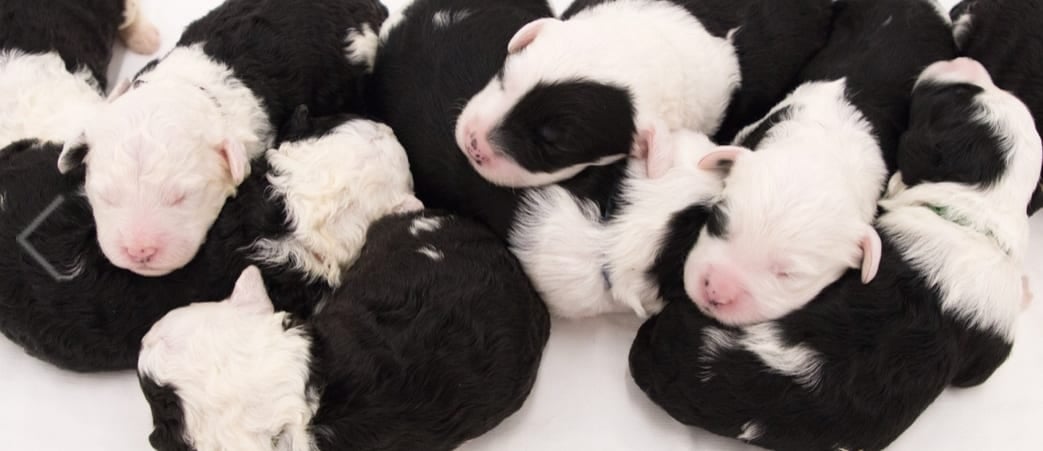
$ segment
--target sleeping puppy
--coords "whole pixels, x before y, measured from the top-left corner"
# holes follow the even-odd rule
[[[465,106],[455,126],[455,141],[476,172],[494,184],[507,187],[536,187],[562,182],[590,167],[610,165],[632,155],[642,156],[648,151],[647,139],[656,127],[667,130],[686,129],[711,135],[720,127],[730,99],[740,81],[739,63],[734,46],[727,37],[712,35],[698,17],[685,8],[683,0],[613,0],[588,7],[563,20],[542,18],[525,25],[509,40],[505,65]]]
[[[277,138],[275,129],[286,123],[298,105],[307,105],[316,116],[362,111],[361,85],[365,74],[372,69],[377,31],[387,12],[376,0],[229,0],[188,26],[174,50],[146,67],[129,82],[121,84],[93,117],[67,142],[57,165],[63,173],[85,166],[85,191],[97,225],[99,245],[107,258],[118,267],[149,277],[166,275],[186,265],[195,256],[226,200],[234,196],[251,171],[252,161],[263,156]]]
[[[740,131],[734,148],[725,148],[706,157],[701,165],[706,168],[725,167],[728,174],[724,191],[712,209],[711,221],[686,261],[685,284],[690,297],[704,312],[727,324],[742,325],[778,318],[802,306],[849,268],[861,268],[864,283],[873,279],[879,259],[880,240],[872,226],[878,200],[895,159],[898,138],[908,121],[908,104],[913,82],[923,69],[935,61],[956,57],[950,27],[933,0],[844,0],[834,3],[835,15],[829,44],[815,56],[801,74],[802,84],[760,122]]]
[[[898,170],[880,207],[884,212],[876,223],[882,242],[882,259],[878,276],[866,285],[853,269],[802,308],[778,320],[739,328],[727,327],[706,316],[687,300],[679,271],[663,288],[670,301],[662,313],[642,326],[630,352],[632,377],[647,395],[680,422],[775,450],[880,450],[897,438],[947,386],[968,387],[984,383],[1008,356],[1015,336],[1014,323],[1027,296],[1021,276],[1029,229],[1025,208],[1040,175],[1041,141],[1028,109],[1014,96],[997,88],[981,65],[967,58],[935,63],[923,72],[913,93],[909,131],[902,136],[897,161]]]
[[[107,86],[107,70],[117,35],[123,37],[131,49],[141,53],[154,53],[159,47],[159,33],[140,13],[137,0],[50,0],[46,1],[0,1],[0,148],[24,138],[60,142],[73,136],[86,119],[93,115],[102,102],[102,96]]]
[[[144,337],[138,369],[142,387],[153,412],[154,431],[149,440],[157,450],[233,451],[294,450],[306,451],[449,450],[488,431],[521,407],[532,386],[550,328],[548,314],[518,264],[498,238],[477,223],[442,213],[425,212],[385,217],[372,226],[359,259],[345,275],[340,289],[325,301],[309,322],[274,310],[259,272],[252,267],[244,271],[228,301],[193,305],[169,313]]]
[[[365,120],[345,118],[307,120],[286,133],[293,139],[268,152],[266,158],[255,163],[254,174],[242,184],[239,196],[226,204],[197,256],[185,268],[160,278],[147,278],[119,268],[107,261],[97,243],[89,205],[82,195],[83,173],[61,176],[55,167],[61,144],[19,141],[0,152],[0,331],[32,355],[63,368],[80,371],[133,369],[142,335],[166,312],[191,302],[228,296],[238,272],[250,264],[262,265],[280,308],[306,318],[321,295],[339,284],[342,271],[356,259],[370,222],[391,212],[415,210],[421,206],[412,195],[408,161],[389,127]]]
[[[954,7],[951,13],[955,27],[954,33],[962,55],[978,60],[991,74],[997,86],[1014,94],[1028,106],[1037,124],[1043,124],[1043,85],[1040,81],[1043,77],[1043,0],[965,0]],[[1043,208],[1043,180],[1042,178],[1028,210],[1031,215]]]

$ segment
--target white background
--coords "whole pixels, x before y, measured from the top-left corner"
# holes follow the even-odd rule
[[[545,451],[568,450],[616,451],[745,450],[751,447],[676,424],[647,400],[630,379],[626,365],[629,346],[639,324],[635,318],[619,316],[577,322],[555,321],[535,390],[521,411],[489,434],[464,446],[464,450]],[[115,451],[148,449],[147,438],[152,421],[133,374],[78,375],[60,371],[26,356],[21,350],[0,336],[0,451]],[[1008,362],[981,388],[948,391],[890,448],[896,450],[1014,451],[1043,449],[1038,438],[1043,416],[1043,301],[1039,298],[1022,318],[1014,351]],[[184,26],[218,4],[221,0],[141,0],[145,14],[159,25],[164,41],[164,51],[172,47]],[[1033,240],[1028,262],[1036,294],[1043,298],[1043,213],[1033,219]],[[150,59],[118,51],[113,62],[111,84],[135,72]],[[384,0],[393,11],[404,0]],[[559,12],[570,0],[554,0]],[[948,8],[956,0],[943,0]]]

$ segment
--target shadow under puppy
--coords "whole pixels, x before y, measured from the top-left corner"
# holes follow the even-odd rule
[[[361,254],[336,291],[309,320],[303,322],[288,313],[275,313],[258,270],[251,268],[244,271],[231,297],[224,302],[196,304],[170,312],[144,337],[138,369],[143,391],[152,408],[154,428],[149,440],[157,450],[238,451],[286,450],[375,451],[449,450],[491,429],[522,406],[533,384],[549,332],[549,315],[521,268],[499,238],[477,223],[435,211],[389,216],[373,224]]]
[[[390,129],[382,124],[344,117],[316,120],[301,117],[291,134],[295,138],[268,152],[267,158],[255,162],[255,173],[242,184],[237,197],[228,201],[197,256],[185,267],[161,278],[147,278],[116,267],[105,258],[97,242],[89,205],[82,195],[82,174],[62,176],[55,166],[62,145],[23,140],[0,151],[0,331],[32,355],[63,368],[80,371],[133,369],[143,334],[168,311],[197,301],[223,298],[231,291],[236,275],[251,263],[263,266],[279,308],[307,317],[321,295],[340,283],[342,269],[351,265],[361,248],[369,223],[389,213],[421,208],[412,194],[407,158]]]
[[[686,297],[678,274],[668,291],[669,305],[641,327],[630,352],[631,374],[647,395],[680,422],[775,450],[878,450],[887,446],[909,427],[947,386],[968,387],[983,383],[1006,359],[1013,343],[1015,322],[1028,295],[1020,275],[1029,238],[1026,211],[1043,156],[1040,138],[1027,108],[1012,95],[995,87],[984,68],[972,60],[960,59],[933,64],[924,71],[913,92],[910,128],[902,137],[897,159],[898,173],[892,179],[876,224],[884,247],[878,276],[866,285],[852,269],[803,308],[774,321],[738,328],[726,327],[703,315]],[[923,136],[972,133],[974,138],[942,147],[926,144]]]
[[[100,105],[107,86],[107,71],[117,34],[122,36],[132,50],[141,53],[152,53],[159,49],[159,32],[140,13],[137,0],[50,0],[46,1],[0,1],[0,148],[19,140],[32,138],[47,141],[63,141],[71,138]]]

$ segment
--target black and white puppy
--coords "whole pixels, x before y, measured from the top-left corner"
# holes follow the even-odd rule
[[[61,367],[82,372],[133,368],[141,338],[153,323],[170,310],[200,300],[224,298],[230,291],[238,273],[250,263],[264,266],[273,294],[279,295],[279,308],[307,316],[320,295],[340,283],[341,271],[355,260],[370,222],[390,212],[421,208],[412,193],[406,155],[388,127],[370,121],[342,119],[309,125],[312,129],[268,152],[266,160],[255,161],[255,174],[242,183],[238,198],[228,201],[197,256],[186,267],[160,278],[146,278],[112,265],[98,247],[89,203],[82,196],[82,174],[62,176],[55,167],[61,144],[21,141],[1,151],[0,160],[0,330],[30,354]]]
[[[916,78],[931,63],[956,57],[948,19],[940,14],[935,0],[842,0],[834,3],[835,15],[830,41],[801,72],[802,84],[761,121],[741,131],[736,139],[739,147],[727,148],[708,156],[701,164],[708,169],[726,164],[729,173],[724,191],[714,206],[713,223],[709,224],[685,263],[685,283],[692,300],[708,314],[727,324],[742,325],[778,318],[800,307],[850,268],[861,268],[866,283],[874,277],[879,258],[879,239],[872,225],[889,168],[893,168],[898,138],[908,122],[909,97]]]
[[[969,59],[936,63],[925,70],[913,93],[910,129],[902,138],[897,164],[899,171],[892,179],[877,225],[884,246],[878,277],[864,285],[857,271],[850,271],[802,309],[775,321],[738,328],[726,327],[704,315],[686,299],[679,272],[664,280],[667,308],[642,326],[630,352],[632,376],[649,397],[680,422],[775,450],[880,450],[900,435],[947,386],[968,387],[983,383],[1006,360],[1015,336],[1014,325],[1027,294],[1020,277],[1028,242],[1028,220],[1025,211],[1043,159],[1040,138],[1027,108],[1012,95],[995,87],[982,67]],[[921,137],[950,135],[973,138],[954,145],[935,146]],[[675,243],[683,247],[685,238],[678,235]]]
[[[307,105],[316,116],[361,111],[361,86],[364,74],[372,68],[378,29],[387,12],[376,0],[229,0],[189,26],[172,52],[143,69],[132,81],[113,92],[114,99],[89,120],[79,138],[67,142],[58,164],[63,173],[85,164],[87,198],[92,207],[102,253],[117,266],[147,276],[162,276],[182,267],[193,258],[223,206],[251,171],[251,163],[273,145],[277,128],[284,124],[298,105]]]
[[[549,316],[519,265],[497,236],[480,224],[444,213],[428,212],[390,216],[373,224],[360,257],[343,278],[341,287],[307,323],[274,310],[258,270],[246,269],[228,301],[192,305],[169,313],[144,337],[138,369],[142,387],[152,409],[154,427],[150,441],[157,450],[293,450],[308,451],[449,450],[490,430],[522,406],[533,384],[549,332]]]
[[[1028,106],[1038,126],[1043,123],[1043,45],[1043,0],[964,0],[951,11],[956,39],[962,55],[978,60],[991,74],[997,86],[1014,94]],[[1030,216],[1043,208],[1043,180],[1042,178],[1029,207]]]
[[[371,82],[367,88],[373,115],[393,128],[409,156],[417,195],[428,208],[444,209],[486,222],[499,236],[507,238],[520,196],[520,192],[495,186],[481,177],[470,167],[467,157],[458,150],[453,133],[461,107],[487,84],[502,67],[507,54],[507,44],[517,31],[526,24],[553,14],[545,0],[416,0],[400,11],[394,12],[382,28],[380,49]],[[617,167],[614,173],[622,174],[622,170]]]
[[[797,85],[799,72],[815,53],[825,45],[829,34],[832,15],[831,0],[684,0],[677,2],[694,14],[713,36],[729,39],[735,47],[740,66],[741,84],[733,95],[722,123],[714,138],[714,142],[729,143],[742,128],[760,119]],[[566,19],[587,8],[611,0],[576,0],[561,16]]]
[[[107,69],[117,35],[122,35],[133,50],[143,53],[153,53],[159,48],[158,31],[139,14],[137,0],[70,0],[22,1],[0,0],[0,147],[28,138],[60,142],[72,137],[102,103],[102,95],[107,85]]]
[[[616,163],[631,155],[643,156],[647,151],[648,136],[658,129],[687,129],[711,135],[718,129],[741,76],[735,47],[726,36],[714,36],[700,19],[684,8],[685,1],[647,0],[614,0],[584,8],[565,20],[542,18],[523,26],[507,44],[509,54],[501,71],[466,104],[456,124],[455,140],[476,171],[494,184],[510,187],[542,186],[570,179],[588,167]]]

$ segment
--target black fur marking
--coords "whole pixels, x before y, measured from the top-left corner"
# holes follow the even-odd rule
[[[950,25],[938,12],[932,0],[840,0],[834,3],[834,20],[829,42],[801,72],[801,81],[828,81],[846,78],[848,100],[869,120],[889,171],[893,173],[896,166],[898,139],[905,130],[909,120],[909,104],[914,83],[924,69],[932,63],[955,58],[956,50]]]
[[[345,43],[349,29],[361,30],[366,24],[376,33],[386,16],[385,9],[376,0],[272,0],[260,2],[253,0],[228,0],[186,28],[178,44],[185,47],[202,42],[205,54],[230,66],[237,77],[262,101],[271,122],[277,128],[282,127],[299,105],[307,105],[314,115],[322,116],[345,112],[363,112],[362,88],[367,67],[363,64],[353,63],[347,59]]]
[[[322,138],[341,126],[353,120],[363,119],[361,116],[350,114],[339,114],[317,117],[312,117],[307,106],[301,104],[279,132],[280,140],[291,142]]]
[[[144,396],[150,407],[153,420],[153,430],[149,436],[149,444],[158,451],[195,451],[185,440],[185,426],[184,411],[179,397],[174,389],[167,385],[159,385],[152,379],[143,375],[139,375],[139,380]]]
[[[506,189],[491,184],[475,172],[457,146],[454,136],[456,121],[466,102],[483,88],[503,66],[509,40],[524,24],[552,14],[545,0],[417,0],[408,7],[404,20],[393,29],[381,45],[375,70],[367,91],[373,107],[372,114],[393,128],[409,157],[417,196],[428,207],[445,209],[485,222],[502,238],[508,235],[522,191]],[[467,9],[471,14],[447,27],[435,27],[432,20],[435,14],[446,9],[453,10]]]
[[[0,51],[20,50],[26,53],[44,53],[56,51],[65,63],[67,71],[75,72],[83,68],[88,69],[103,92],[107,85],[107,69],[112,53],[112,48],[118,36],[118,28],[123,22],[124,0],[63,0],[29,1],[8,0],[0,2]]]
[[[920,83],[913,94],[909,129],[901,138],[898,156],[898,166],[904,183],[910,186],[922,183],[939,182],[952,182],[989,187],[1002,178],[1006,171],[1009,144],[988,124],[977,120],[983,108],[975,101],[975,97],[985,90],[977,86],[968,84],[950,84]]]
[[[1028,106],[1036,122],[1037,130],[1043,133],[1043,81],[1043,0],[967,0],[957,5],[951,13],[956,21],[962,13],[970,13],[974,19],[961,45],[962,55],[973,58],[982,63],[990,73],[997,86],[1012,93]],[[1027,208],[1030,215],[1043,209],[1043,176],[1040,185]]]
[[[551,83],[541,83],[530,90],[513,107],[501,123],[491,132],[491,140],[519,165],[532,172],[551,172],[578,164],[593,162],[605,157],[629,155],[633,144],[633,138],[636,132],[634,106],[629,93],[623,88],[585,80],[574,80]]]
[[[683,271],[688,255],[696,244],[703,228],[712,215],[710,207],[703,205],[694,205],[675,214],[670,221],[667,234],[657,246],[660,250],[649,273],[650,280],[656,280],[660,288],[660,296],[668,302],[676,301],[689,303],[683,282]]]
[[[728,233],[728,217],[726,211],[726,206],[721,203],[716,203],[710,209],[710,213],[706,223],[708,236],[719,238],[725,238]]]
[[[490,430],[522,406],[533,385],[549,331],[549,315],[516,259],[497,236],[475,222],[431,211],[382,219],[370,227],[364,249],[323,312],[311,318],[313,371],[308,385],[322,395],[311,428],[326,431],[316,437],[320,450],[449,450]],[[409,231],[414,221],[422,217],[440,217],[439,229],[416,237]],[[432,246],[445,254],[437,264],[415,251],[422,246]]]
[[[737,144],[752,150],[756,150],[767,135],[774,127],[780,123],[787,121],[793,117],[794,110],[793,106],[786,106],[774,112],[758,124],[753,130],[742,138]]]

